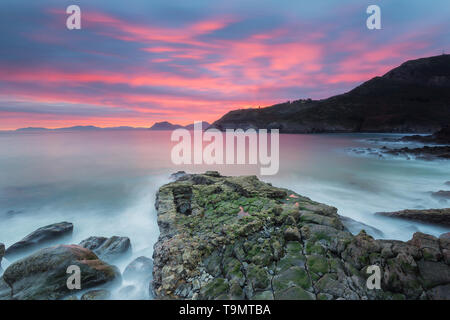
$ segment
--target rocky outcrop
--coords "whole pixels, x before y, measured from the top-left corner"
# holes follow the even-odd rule
[[[450,113],[450,55],[443,55],[408,61],[380,77],[376,77],[366,82],[347,93],[320,100],[297,100],[259,109],[243,109],[231,111],[215,122],[213,126],[222,130],[228,129],[245,129],[249,128],[262,129],[277,129],[285,133],[349,132],[414,132],[418,133],[433,132],[449,125]]]
[[[450,144],[450,126],[447,126],[431,135],[425,135],[427,136],[419,135],[406,136],[400,139],[402,141],[412,141],[425,143],[442,144]]]
[[[121,280],[120,273],[117,268],[107,264],[99,259],[92,251],[75,245],[60,245],[58,246],[42,249],[25,258],[15,262],[6,269],[3,275],[3,285],[0,280],[0,298],[7,299],[24,300],[59,299],[74,293],[73,290],[69,290],[67,286],[67,280],[70,275],[67,272],[68,267],[72,265],[78,266],[81,271],[81,289],[85,289]]]
[[[125,269],[123,273],[123,278],[126,280],[135,280],[147,282],[152,278],[153,266],[153,260],[147,257],[141,256],[132,261]]]
[[[68,222],[62,222],[49,225],[38,229],[28,235],[20,241],[8,247],[4,255],[9,258],[11,257],[13,258],[19,255],[27,254],[28,253],[39,248],[52,243],[52,242],[71,236],[73,231],[73,224]]]
[[[445,226],[450,226],[450,208],[443,209],[438,209],[416,210],[405,210],[393,212],[379,212],[375,214],[396,218],[420,221],[427,223],[437,224]]]
[[[156,299],[431,299],[450,298],[449,241],[418,233],[408,242],[385,240],[375,240],[363,231],[356,236],[345,230],[335,208],[318,203],[289,190],[275,187],[260,181],[256,176],[236,177],[223,177],[216,173],[208,173],[183,176],[159,189],[156,202],[160,235],[154,249],[154,270],[153,289]],[[365,285],[368,277],[367,267],[377,265],[381,270],[381,290],[370,289]],[[177,199],[183,199],[183,206],[177,205]]]
[[[450,146],[426,146],[418,148],[411,148],[407,147],[399,148],[388,148],[384,146],[380,150],[382,154],[386,154],[396,156],[401,156],[409,159],[411,156],[417,159],[421,160],[450,159]]]
[[[92,251],[99,257],[103,260],[108,262],[112,262],[119,258],[131,253],[131,240],[127,237],[122,237],[114,236],[109,238],[103,237],[90,237],[82,241],[79,245]]]

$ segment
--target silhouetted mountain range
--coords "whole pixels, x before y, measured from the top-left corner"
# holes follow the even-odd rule
[[[244,109],[231,111],[212,124],[219,129],[277,128],[286,133],[346,132],[433,132],[450,123],[450,54],[437,56],[408,61],[380,77],[376,77],[362,84],[349,92],[322,100],[299,100],[280,104],[260,109]]]
[[[41,127],[29,127],[16,129],[15,132],[30,132],[53,131],[88,131],[111,130],[174,130],[178,128],[184,128],[189,130],[193,130],[195,124],[190,124],[186,126],[183,126],[175,124],[171,124],[170,122],[165,121],[163,122],[159,122],[155,123],[152,127],[148,128],[140,128],[127,126],[111,127],[107,127],[103,128],[95,126],[87,125],[89,126],[77,126],[58,128],[52,129]],[[207,122],[202,121],[202,125],[204,130],[208,128],[211,125]]]
[[[70,127],[67,127],[51,129],[40,127],[32,127],[20,128],[14,131],[19,132],[29,132],[50,131],[86,131],[107,130],[142,130],[147,128],[138,128],[126,126],[114,127],[108,127],[104,128],[93,126],[74,126]]]

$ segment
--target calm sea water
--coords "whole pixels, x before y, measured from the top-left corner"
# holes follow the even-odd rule
[[[151,257],[154,245],[159,234],[154,206],[155,194],[159,186],[169,181],[169,175],[175,171],[202,172],[206,170],[219,170],[223,175],[259,174],[259,167],[254,165],[200,166],[174,166],[169,158],[173,144],[170,140],[170,132],[140,131],[96,131],[83,132],[0,133],[0,241],[9,246],[37,228],[49,224],[62,221],[73,222],[75,227],[72,243],[77,243],[90,236],[129,236],[132,242],[134,256],[118,263],[121,270],[134,258],[143,255]],[[280,172],[274,176],[262,176],[261,178],[278,186],[289,188],[314,200],[338,207],[339,213],[380,229],[384,238],[408,240],[416,230],[437,235],[450,230],[439,227],[375,216],[374,212],[419,208],[439,208],[448,207],[450,203],[432,197],[431,192],[449,189],[444,183],[450,180],[450,161],[431,162],[412,160],[354,156],[345,150],[349,148],[373,146],[364,140],[381,135],[280,135]]]

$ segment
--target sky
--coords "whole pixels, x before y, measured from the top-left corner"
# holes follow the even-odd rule
[[[10,130],[22,127],[45,127],[52,128],[79,125],[148,127],[159,121],[187,124],[199,119],[212,122],[231,110],[262,106],[305,98],[321,99],[347,91],[375,76],[379,76],[407,60],[450,52],[450,1],[446,0],[320,0],[312,1],[290,0],[70,0],[2,0],[0,6],[0,130]],[[381,30],[369,30],[366,26],[366,8],[373,3],[381,7]],[[66,25],[66,7],[76,4],[81,8],[81,30],[67,30]]]

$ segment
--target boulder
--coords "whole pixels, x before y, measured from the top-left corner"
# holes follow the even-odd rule
[[[99,289],[101,290],[92,290],[86,293],[81,296],[81,300],[106,300],[110,299],[111,295],[111,292],[107,290]]]
[[[147,281],[151,280],[152,276],[153,266],[153,260],[147,257],[141,256],[132,261],[125,269],[123,273],[123,278],[126,280],[130,280]]]
[[[58,245],[58,246],[42,249],[10,265],[5,271],[3,275],[4,281],[10,289],[10,295],[11,299],[24,300],[59,299],[74,293],[74,291],[67,288],[67,281],[70,275],[67,272],[68,267],[74,265],[79,266],[81,273],[81,288],[82,290],[101,285],[110,284],[121,279],[120,273],[116,267],[109,265],[101,260],[91,251],[76,245]]]
[[[92,251],[99,248],[103,243],[105,243],[108,238],[104,237],[100,237],[92,236],[80,242],[79,245],[84,248],[88,249]]]
[[[49,225],[38,229],[28,235],[20,241],[14,244],[7,248],[5,255],[8,258],[13,258],[17,256],[29,253],[53,242],[57,240],[61,240],[62,238],[71,236],[73,231],[73,224],[68,222],[62,222]]]
[[[82,241],[79,245],[84,248],[91,250],[101,259],[108,262],[112,262],[123,256],[131,253],[131,242],[129,238],[125,237],[114,236],[109,238],[101,237],[90,237]]]

